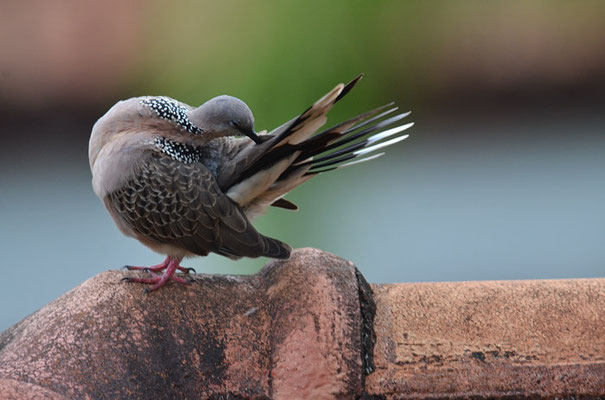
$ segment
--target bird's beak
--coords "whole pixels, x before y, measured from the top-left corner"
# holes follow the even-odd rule
[[[246,136],[253,140],[256,144],[260,144],[263,142],[261,138],[258,136],[254,130],[253,128],[252,130],[245,132],[243,132]]]

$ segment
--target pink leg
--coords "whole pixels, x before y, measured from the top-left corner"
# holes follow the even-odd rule
[[[124,266],[125,269],[130,270],[140,270],[150,272],[161,272],[167,268],[171,259],[172,258],[168,257],[161,263],[153,266],[148,267],[142,266],[134,266],[128,265]],[[177,265],[176,269],[186,274],[191,272],[196,273],[195,269],[182,267],[179,265]]]
[[[193,281],[190,279],[186,279],[174,276],[177,269],[179,268],[180,258],[176,258],[169,257],[165,260],[166,266],[161,269],[165,269],[162,275],[156,274],[152,272],[152,278],[130,278],[132,277],[123,278],[123,281],[149,284],[153,285],[144,291],[148,293],[165,285],[167,282],[172,281],[183,284],[187,284]]]

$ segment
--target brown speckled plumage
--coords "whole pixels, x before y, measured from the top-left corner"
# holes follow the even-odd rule
[[[222,192],[217,183],[215,178],[201,162],[185,163],[176,161],[165,155],[158,152],[150,154],[140,165],[138,173],[125,183],[123,187],[108,195],[110,205],[114,210],[137,234],[156,242],[182,248],[188,253],[202,256],[213,252],[233,258],[263,256],[277,258],[287,258],[290,253],[290,247],[277,240],[265,237],[257,232],[240,207]]]

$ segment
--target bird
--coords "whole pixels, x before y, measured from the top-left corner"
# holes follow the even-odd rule
[[[289,258],[292,248],[286,243],[259,233],[250,222],[272,206],[295,211],[298,206],[283,197],[291,190],[317,175],[374,159],[385,153],[377,151],[406,139],[409,135],[401,133],[413,126],[413,122],[401,123],[411,112],[397,113],[398,109],[392,102],[320,131],[326,122],[328,111],[352,90],[362,77],[362,73],[346,84],[339,84],[299,115],[271,131],[255,132],[253,113],[244,101],[228,95],[216,96],[196,108],[169,97],[157,96],[135,97],[117,102],[93,125],[89,143],[89,158],[94,192],[101,200],[120,231],[166,257],[162,263],[152,266],[125,266],[129,270],[142,270],[148,273],[148,277],[127,277],[122,280],[147,284],[145,291],[150,293],[170,282],[186,284],[193,281],[189,273],[195,270],[180,266],[183,259],[215,253],[235,260],[244,257]]]

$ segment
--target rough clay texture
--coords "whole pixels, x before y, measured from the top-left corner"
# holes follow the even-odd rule
[[[436,283],[372,285],[377,309],[374,326],[377,338],[374,354],[375,371],[366,378],[366,398],[422,398],[511,398],[605,398],[605,279],[580,279],[572,280]]]
[[[143,293],[143,285],[120,282],[121,278],[135,272],[111,271],[100,274],[57,299],[0,335],[0,397],[11,399],[58,399],[67,398],[90,399],[184,399],[217,398],[296,399],[356,398],[362,391],[361,318],[356,270],[353,264],[330,254],[311,249],[300,249],[288,261],[273,261],[254,276],[213,276],[195,275],[197,282],[188,286],[170,285],[148,295]]]
[[[605,279],[493,282],[471,282],[369,285],[351,263],[319,250],[305,249],[295,251],[289,261],[272,262],[254,276],[196,276],[197,282],[189,286],[171,285],[145,296],[141,285],[121,283],[119,279],[134,272],[110,271],[94,277],[0,335],[0,399],[300,399],[592,399],[605,398]]]
[[[25,382],[8,379],[4,379],[0,378],[0,399],[5,400],[68,400],[68,398],[50,390]]]

